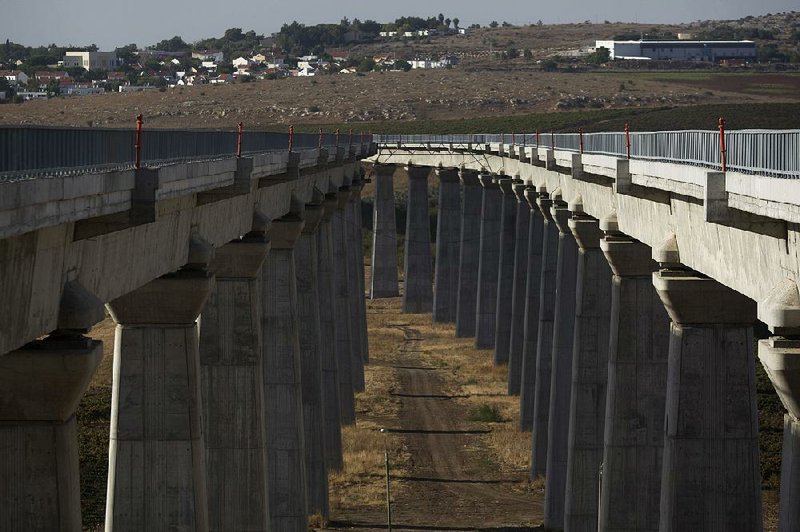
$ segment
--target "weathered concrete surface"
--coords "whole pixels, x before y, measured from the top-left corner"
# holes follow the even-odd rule
[[[522,183],[517,183],[513,186],[517,199],[516,216],[514,265],[514,274],[512,290],[512,302],[510,340],[508,368],[508,395],[519,395],[521,386],[524,344],[525,313],[527,288],[529,249],[529,234],[531,222],[531,208],[525,198],[524,193],[526,186]]]
[[[324,196],[319,190],[311,202],[305,205],[303,230],[295,246],[295,262],[297,297],[298,334],[300,351],[304,434],[304,453],[306,476],[308,514],[313,515],[318,514],[326,518],[329,514],[328,491],[328,480],[325,453],[325,443],[324,402],[322,386],[322,354],[320,317],[317,234],[324,210],[322,203]]]
[[[668,267],[653,274],[653,283],[672,320],[666,400],[666,418],[659,531],[707,530],[712,531],[762,530],[762,516],[755,367],[752,324],[756,321],[756,303],[715,281],[673,265],[661,265]]]
[[[373,168],[375,173],[375,191],[373,217],[373,239],[371,263],[371,275],[370,298],[374,299],[399,296],[398,282],[397,245],[397,238],[393,184],[393,176],[397,167],[393,165],[374,164]]]
[[[340,187],[337,193],[337,206],[332,219],[333,249],[334,301],[334,322],[336,326],[336,350],[338,369],[341,424],[348,425],[355,423],[355,406],[353,376],[354,359],[352,345],[354,339],[350,320],[346,318],[350,315],[350,302],[348,262],[348,242],[347,238],[345,209],[348,203],[350,195],[350,189],[349,185]]]
[[[479,349],[491,349],[495,346],[498,269],[499,263],[499,240],[502,194],[494,176],[487,174],[482,174],[479,179],[483,188],[481,215],[480,246],[477,289],[476,310],[475,347]]]
[[[499,179],[498,184],[502,193],[501,208],[499,246],[499,257],[497,287],[496,320],[495,328],[496,336],[494,355],[494,364],[508,364],[511,342],[512,308],[513,302],[514,266],[517,199],[513,189],[514,181],[510,179]]]
[[[360,270],[363,270],[363,257],[362,244],[359,238],[357,209],[359,209],[361,185],[355,178],[360,176],[357,172],[353,177],[350,188],[350,195],[344,211],[347,263],[349,302],[349,315],[351,336],[352,364],[353,373],[352,378],[354,390],[358,392],[363,391],[365,386],[364,377],[364,356],[363,349],[366,337],[366,331],[362,328],[366,322],[361,315],[364,298]]]
[[[358,298],[357,299],[360,323],[361,356],[364,364],[369,363],[369,350],[366,297],[365,293],[366,287],[365,282],[364,259],[363,244],[364,240],[363,231],[362,201],[361,197],[362,191],[367,182],[363,178],[359,171],[355,175],[361,179],[356,183],[357,189],[357,194],[352,207],[355,213],[355,228],[356,232],[354,240],[354,249],[357,256],[358,292],[357,290]]]
[[[201,316],[200,341],[200,381],[203,411],[205,458],[208,486],[209,529],[214,531],[239,530],[267,531],[269,517],[267,482],[266,439],[261,324],[262,302],[258,286],[261,267],[269,248],[269,241],[264,232],[265,226],[217,250],[211,269],[216,273],[216,282]]]
[[[545,511],[544,520],[546,528],[563,528],[566,491],[570,411],[573,365],[573,350],[576,308],[576,283],[578,263],[578,247],[568,223],[571,215],[567,205],[561,198],[557,189],[551,196],[554,200],[551,211],[554,221],[558,228],[559,234],[554,317],[553,325],[552,356],[547,453],[545,493]]]
[[[538,206],[540,195],[534,187],[526,187],[524,194],[531,210],[530,214],[527,269],[527,279],[525,287],[525,312],[523,332],[523,347],[520,384],[520,431],[531,431],[533,427],[533,415],[535,403],[535,390],[537,370],[538,332],[543,261],[545,220]],[[550,202],[546,193],[542,193],[541,201]],[[549,202],[546,206],[549,214]]]
[[[266,415],[269,502],[271,530],[307,531],[307,491],[304,452],[304,431],[300,348],[298,337],[298,314],[294,246],[305,223],[299,215],[290,214],[273,222],[271,233],[272,248],[262,268],[262,295],[264,306],[262,321]]]
[[[170,276],[157,279],[111,302],[108,307],[117,325],[115,345],[105,529],[138,531],[169,528],[191,530],[208,530],[205,454],[201,418],[200,376],[197,319],[208,296],[212,279],[205,270],[184,270]]]
[[[436,240],[436,255],[434,277],[433,312],[433,321],[437,323],[454,323],[456,319],[459,272],[459,260],[461,232],[461,199],[458,169],[450,169],[438,168],[436,172],[439,182],[438,214]]]
[[[13,352],[0,357],[0,528],[17,531],[30,530],[59,530],[67,532],[82,531],[77,430],[75,412],[102,356],[102,344],[77,335],[63,337],[52,335]]]
[[[325,457],[327,469],[337,471],[343,467],[341,432],[342,421],[340,407],[338,367],[334,291],[332,220],[338,201],[335,193],[327,193],[323,202],[323,215],[317,235],[318,263],[318,288],[320,327],[320,352],[322,368],[322,392],[324,440]]]
[[[430,235],[430,221],[428,209],[428,177],[432,168],[407,166],[405,170],[409,178],[408,202],[405,245],[404,273],[404,287],[402,309],[404,313],[422,313],[431,312],[433,303],[432,272],[432,261]]]
[[[456,337],[471,337],[475,335],[476,309],[478,286],[478,269],[479,265],[482,192],[477,172],[461,168],[459,174],[463,192],[463,202],[461,210],[461,228],[456,323]]]
[[[527,389],[523,389],[521,397],[521,409],[525,408],[525,413],[521,412],[521,423],[530,420],[530,429],[533,433],[532,442],[531,478],[545,475],[547,466],[550,401],[551,396],[552,352],[556,298],[556,284],[559,234],[551,210],[552,200],[540,197],[537,201],[537,205],[545,218],[543,230],[541,267],[536,355],[536,369],[533,393],[533,408],[531,412]]]
[[[611,321],[607,394],[599,524],[600,531],[658,530],[664,432],[664,417],[669,339],[669,318],[653,287],[651,274],[656,267],[649,247],[619,233],[615,217],[601,219],[601,227],[607,234],[600,244],[613,271]]]
[[[582,201],[574,201],[569,205],[574,214],[569,224],[580,248],[576,292],[577,305],[574,338],[571,405],[570,410],[564,529],[572,531],[596,532],[597,528],[600,466],[603,458],[603,446],[611,304],[612,272],[600,248],[601,233],[598,220],[582,214]]]

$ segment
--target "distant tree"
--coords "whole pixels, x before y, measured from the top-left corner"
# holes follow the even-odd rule
[[[610,61],[610,49],[603,47],[598,47],[595,51],[588,55],[586,59],[587,63],[594,64],[604,64]]]
[[[448,28],[449,28],[451,24],[451,20],[450,18],[446,18],[444,22],[445,26]]]
[[[537,22],[537,26],[542,26],[543,24],[543,22],[540,18]]]
[[[46,92],[52,96],[57,96],[61,94],[60,86],[58,80],[52,78],[47,84],[46,88]]]
[[[529,49],[525,49],[523,53],[523,57],[527,60],[531,60],[533,57],[532,51]]]
[[[505,21],[502,23],[502,27],[512,27],[512,24],[509,23]]]
[[[408,62],[404,60],[399,60],[394,63],[394,68],[402,70],[407,72],[412,69],[412,65]]]
[[[489,25],[490,28],[497,28],[499,25],[500,24],[496,21],[492,21]]]
[[[149,47],[149,49],[172,52],[184,52],[190,50],[190,46],[179,36],[175,36],[172,38],[167,40],[163,40],[159,42],[154,45]]]
[[[132,43],[125,46],[116,48],[115,51],[117,57],[125,64],[129,65],[135,62],[135,52],[138,50],[137,45]]]
[[[553,58],[545,60],[542,64],[542,69],[547,72],[553,72],[558,70],[558,62],[554,59],[551,59]]]
[[[245,37],[243,33],[241,28],[231,28],[226,30],[224,34],[223,39],[235,42],[243,40]]]
[[[439,24],[444,24],[445,17],[444,14],[440,13],[437,18],[438,18]]]
[[[469,26],[469,29],[479,29],[481,28],[480,24],[474,23]]]
[[[459,29],[459,26],[460,20],[458,17],[454,17],[452,21],[453,23],[454,29]]]
[[[518,58],[519,56],[519,52],[516,48],[510,47],[504,52],[505,58],[512,60]]]
[[[374,70],[376,64],[373,59],[368,57],[364,57],[357,65],[357,70],[360,72],[369,72]]]

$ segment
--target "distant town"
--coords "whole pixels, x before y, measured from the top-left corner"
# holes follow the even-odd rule
[[[458,67],[462,58],[456,53],[433,55],[416,53],[415,49],[368,54],[356,49],[364,43],[429,42],[442,38],[464,36],[482,28],[478,24],[462,28],[459,19],[440,14],[434,18],[402,17],[389,24],[344,19],[338,24],[303,25],[296,22],[284,25],[279,32],[267,37],[237,28],[228,29],[221,38],[204,39],[190,44],[177,36],[142,49],[133,44],[103,52],[94,45],[79,49],[72,47],[25,47],[8,41],[0,47],[0,103],[73,96],[87,96],[111,92],[163,91],[193,85],[242,83],[258,80],[338,74],[357,75],[375,71],[408,71],[414,69],[448,69]],[[596,39],[593,44],[569,52],[570,59],[601,66],[613,61],[649,61],[700,62],[730,66],[740,66],[758,62],[794,62],[797,54],[791,55],[760,46],[756,41],[771,39],[767,31],[753,27],[745,31],[692,33],[641,36],[619,35],[612,39]],[[531,50],[508,49],[495,52],[504,59],[532,58]],[[538,60],[543,70],[553,70],[557,59]],[[508,23],[491,22],[488,28],[511,27]],[[797,43],[800,39],[799,29],[792,37]]]

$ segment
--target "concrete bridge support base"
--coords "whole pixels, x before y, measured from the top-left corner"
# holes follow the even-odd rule
[[[669,318],[652,284],[652,273],[656,267],[649,247],[618,232],[616,218],[612,216],[601,221],[601,228],[607,233],[600,245],[613,271],[611,322],[603,463],[599,517],[599,531],[658,530],[664,432],[664,417],[669,339]]]
[[[107,504],[105,530],[130,531],[171,529],[208,530],[206,460],[201,421],[200,372],[197,319],[204,305],[213,280],[206,271],[187,269],[155,280],[111,302],[108,306],[117,325],[114,360]]]
[[[666,402],[666,417],[659,527],[660,532],[691,530],[718,531],[749,531],[762,529],[762,519],[755,368],[752,325],[756,319],[756,302],[717,282],[675,264],[653,274],[653,283],[672,320]]]
[[[535,403],[535,386],[536,382],[540,300],[542,277],[545,224],[545,220],[538,206],[540,195],[534,187],[527,187],[524,194],[530,210],[527,270],[525,289],[525,311],[523,331],[523,345],[519,394],[520,402],[520,431],[531,431],[533,426],[533,414]],[[550,198],[541,198],[548,202]],[[549,203],[547,207],[549,214]]]
[[[494,365],[508,364],[511,341],[512,310],[514,273],[515,234],[517,199],[513,189],[514,181],[510,179],[498,179],[498,185],[501,191],[501,214],[500,221],[498,277],[497,282],[497,296],[495,324],[496,337],[494,355]]]
[[[267,408],[266,420],[269,498],[271,530],[306,531],[308,526],[306,474],[304,456],[304,430],[300,350],[298,336],[298,315],[294,247],[304,224],[299,214],[290,214],[273,222],[271,234],[272,249],[263,265],[262,284],[264,307],[262,321],[265,397]]]
[[[375,299],[399,296],[398,281],[397,246],[397,237],[393,183],[393,176],[397,167],[393,165],[385,165],[375,164],[373,167],[375,175],[375,192],[373,216],[373,243],[372,248],[370,298]]]
[[[362,242],[358,239],[360,235],[358,217],[356,210],[360,208],[360,199],[361,183],[354,180],[350,187],[350,195],[344,212],[347,243],[346,247],[348,280],[349,304],[350,311],[346,318],[350,320],[351,340],[351,345],[353,360],[353,373],[352,377],[354,390],[358,392],[363,391],[365,387],[364,375],[366,331],[363,326],[366,322],[362,315],[364,300],[364,292],[362,282],[362,275],[358,272],[363,270],[363,261]]]
[[[428,179],[431,169],[427,167],[406,167],[409,178],[408,204],[405,246],[404,287],[402,312],[412,314],[431,312],[433,303],[432,270],[432,261],[430,235],[430,221],[428,209]]]
[[[348,251],[348,246],[345,211],[351,194],[349,186],[342,186],[337,193],[337,203],[332,222],[333,250],[334,298],[335,311],[334,316],[334,322],[336,326],[336,351],[338,367],[340,410],[342,424],[349,425],[355,423],[355,405],[353,376],[354,372],[353,366],[356,362],[352,348],[355,337],[351,328],[351,323],[348,317],[351,311],[349,284]]]
[[[458,288],[461,221],[461,198],[458,171],[454,169],[437,168],[436,172],[439,182],[439,199],[436,244],[436,256],[434,276],[433,319],[434,323],[455,323],[456,319]]]
[[[532,404],[529,398],[527,389],[523,390],[521,397],[521,423],[530,423],[529,429],[533,432],[532,446],[531,476],[535,478],[546,474],[547,464],[549,419],[551,391],[552,349],[553,344],[559,232],[551,212],[552,200],[541,197],[537,200],[537,205],[545,218],[542,243],[543,247],[539,297],[539,318],[536,351],[536,370]]]
[[[483,188],[481,216],[480,243],[476,309],[475,347],[479,349],[493,349],[495,345],[496,333],[496,317],[500,223],[502,199],[502,194],[496,179],[491,175],[485,174],[480,176],[480,181]]]
[[[319,514],[325,518],[329,515],[328,492],[328,480],[325,455],[325,439],[324,408],[322,388],[322,375],[320,311],[318,292],[318,253],[316,236],[324,210],[322,193],[315,189],[313,203],[305,205],[304,216],[305,225],[295,247],[295,261],[297,296],[298,332],[300,352],[304,433],[304,442],[308,513],[312,515]]]
[[[318,287],[320,330],[321,370],[325,460],[327,469],[331,471],[341,470],[343,463],[342,459],[340,395],[337,357],[336,316],[334,294],[332,220],[338,201],[335,193],[327,193],[323,202],[323,213],[321,223],[316,235],[318,255]]]
[[[576,532],[596,532],[597,526],[600,467],[603,457],[603,444],[606,398],[612,273],[607,261],[600,248],[601,233],[598,220],[581,214],[581,205],[571,205],[570,209],[575,213],[569,224],[580,250],[578,266],[576,320],[574,334],[575,342],[573,356],[572,391],[569,426],[568,453],[564,529]]]
[[[546,474],[544,523],[546,528],[563,528],[566,491],[566,482],[573,359],[573,347],[576,307],[576,281],[578,270],[578,247],[568,223],[571,216],[566,203],[561,200],[560,192],[556,190],[551,211],[559,232],[556,284],[556,299],[554,312],[550,393]]]
[[[265,414],[261,325],[262,301],[258,286],[261,267],[269,248],[269,241],[261,231],[217,249],[212,268],[216,275],[216,283],[202,314],[200,332],[200,365],[208,495],[209,529],[213,531],[242,530],[267,531],[269,526],[267,478]]]
[[[82,531],[77,428],[75,414],[79,403],[102,356],[102,344],[81,336],[80,332],[66,335],[59,332],[0,357],[0,466],[0,528],[7,530],[58,530],[66,532]]]
[[[508,368],[508,395],[519,395],[520,391],[524,342],[525,315],[529,247],[528,245],[531,215],[531,209],[525,198],[524,193],[526,186],[522,183],[514,183],[513,189],[517,199],[514,256],[514,271],[512,287],[512,299],[511,322]]]
[[[479,264],[482,192],[477,172],[461,168],[459,175],[463,191],[463,203],[461,209],[461,222],[457,303],[456,316],[456,337],[473,337],[475,333],[477,292],[478,288],[478,274]]]
[[[360,331],[361,353],[363,364],[369,363],[369,350],[367,316],[365,274],[363,246],[364,239],[363,234],[362,197],[362,191],[366,182],[359,173],[360,180],[356,183],[357,191],[352,207],[354,214],[355,223],[354,250],[356,255],[358,283],[357,297],[360,326]]]

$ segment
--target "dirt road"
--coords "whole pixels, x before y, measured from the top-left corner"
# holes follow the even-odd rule
[[[487,441],[492,431],[492,424],[469,421],[470,403],[474,401],[460,384],[459,372],[444,364],[432,364],[426,353],[426,338],[421,330],[404,320],[407,316],[397,315],[398,320],[387,322],[385,326],[402,331],[402,338],[398,334],[393,365],[385,368],[396,373],[397,381],[390,395],[400,403],[398,419],[384,421],[391,433],[386,437],[400,440],[391,443],[390,447],[401,446],[411,458],[405,474],[392,474],[392,484],[403,488],[393,500],[393,530],[442,530],[519,531],[536,530],[542,515],[542,498],[526,488],[527,480],[524,471],[505,472],[495,462]],[[353,512],[335,517],[330,530],[360,529],[365,530],[385,528],[385,514]]]

